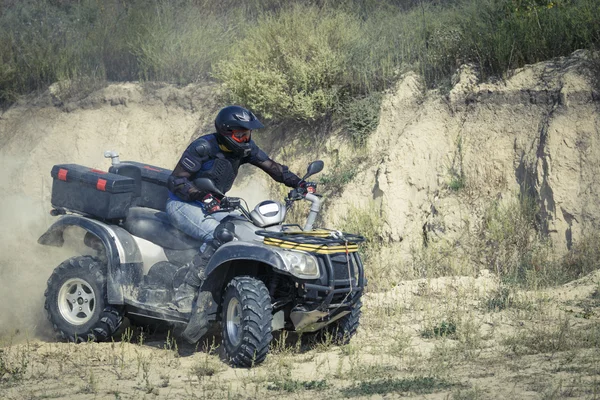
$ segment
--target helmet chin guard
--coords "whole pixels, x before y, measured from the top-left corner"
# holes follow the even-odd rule
[[[217,133],[217,139],[219,143],[238,156],[244,156],[248,154],[250,150],[250,136],[246,142],[234,140],[232,136],[234,130],[252,130],[264,128],[264,126],[256,117],[252,112],[242,107],[233,105],[224,108],[220,110],[215,119],[215,126]]]

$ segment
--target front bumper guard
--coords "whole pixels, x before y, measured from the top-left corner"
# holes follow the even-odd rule
[[[309,308],[301,307],[291,309],[290,318],[297,332],[313,332],[337,320],[350,312],[359,299],[364,289],[366,282],[364,270],[358,251],[358,244],[365,241],[364,237],[337,231],[317,230],[308,232],[304,231],[286,232],[256,231],[258,235],[265,237],[264,243],[272,246],[305,251],[317,255],[327,278],[318,282],[296,282],[296,287],[300,292],[296,294],[303,299],[302,304],[312,304]],[[354,273],[349,273],[346,279],[336,279],[332,258],[343,254],[347,262],[351,263]]]
[[[352,258],[352,262],[356,269],[355,277],[350,277],[347,279],[335,279],[333,265],[329,256],[322,257],[328,277],[326,286],[312,283],[299,283],[298,288],[304,291],[303,297],[307,300],[319,300],[315,309],[311,310],[293,309],[290,314],[290,318],[297,332],[314,332],[332,323],[350,313],[355,304],[358,302],[361,295],[364,290],[365,283],[364,270],[360,258],[357,253],[351,253],[347,255]],[[341,301],[337,295],[345,296]],[[339,301],[334,303],[334,297]]]

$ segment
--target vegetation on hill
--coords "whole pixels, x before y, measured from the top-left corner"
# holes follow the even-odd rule
[[[428,87],[447,87],[452,74],[461,63],[476,62],[483,78],[501,75],[509,69],[567,54],[577,49],[597,46],[600,42],[600,2],[592,0],[348,0],[338,2],[312,1],[255,0],[246,2],[206,0],[147,1],[91,0],[2,0],[0,4],[0,102],[11,102],[20,94],[46,88],[51,83],[62,80],[87,83],[81,87],[95,87],[89,83],[138,80],[186,84],[210,79],[222,81],[233,101],[246,105],[266,117],[305,119],[315,119],[332,112],[343,110],[354,101],[368,99],[385,89],[403,72],[409,69],[419,71]]]

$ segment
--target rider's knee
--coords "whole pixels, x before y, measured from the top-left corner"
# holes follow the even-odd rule
[[[218,243],[221,244],[226,243],[231,241],[234,239],[235,229],[235,225],[231,222],[221,222],[216,228],[213,234],[213,236]]]

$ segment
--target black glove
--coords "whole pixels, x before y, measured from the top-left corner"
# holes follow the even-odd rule
[[[209,214],[219,211],[220,211],[221,207],[221,201],[210,193],[203,197],[202,202],[205,212]]]
[[[301,193],[304,195],[308,193],[312,194],[316,193],[317,185],[317,183],[313,182],[301,181],[298,186],[301,190]]]
[[[241,204],[240,198],[236,197],[222,197],[220,205],[222,210],[223,209],[236,209],[234,208],[240,207],[240,202]]]

